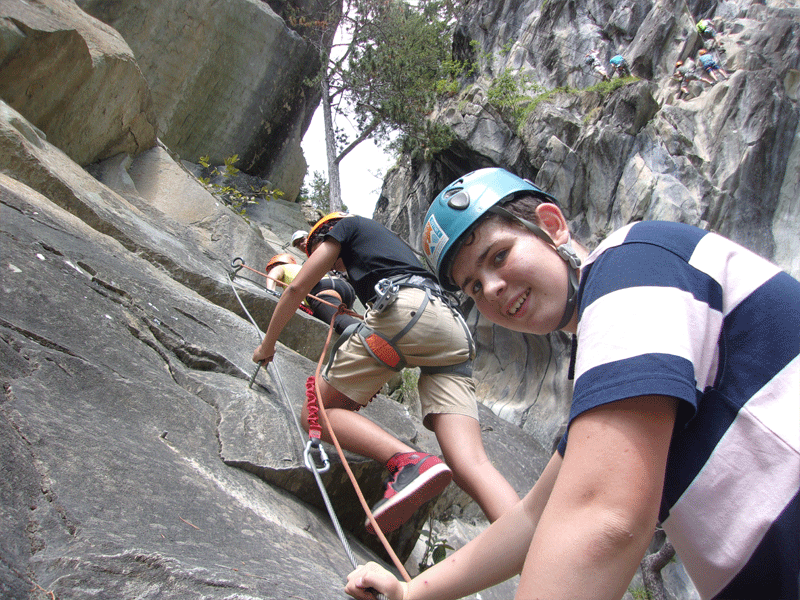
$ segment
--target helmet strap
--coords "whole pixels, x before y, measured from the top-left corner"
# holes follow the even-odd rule
[[[555,244],[550,236],[536,224],[521,217],[515,215],[503,207],[498,205],[494,205],[488,209],[488,212],[501,216],[509,220],[517,221],[530,231],[536,235],[551,246],[555,247]]]
[[[561,258],[569,265],[568,272],[569,291],[564,313],[560,322],[556,329],[559,330],[566,326],[573,316],[577,299],[578,285],[578,271],[581,264],[581,260],[574,249],[570,235],[566,243],[556,247],[556,251]]]
[[[578,284],[577,267],[572,267],[570,262],[570,268],[568,269],[569,289],[569,293],[564,313],[560,322],[555,329],[556,331],[561,329],[567,325],[573,316],[577,300]],[[580,260],[578,258],[578,264],[580,264]]]

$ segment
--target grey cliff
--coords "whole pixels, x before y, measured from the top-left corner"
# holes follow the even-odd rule
[[[343,598],[343,579],[351,569],[303,456],[295,416],[324,345],[327,327],[300,311],[283,333],[276,362],[287,390],[286,398],[269,369],[248,387],[258,335],[233,290],[262,330],[276,305],[258,276],[242,269],[233,277],[232,258],[261,271],[270,255],[286,251],[289,234],[310,224],[296,198],[306,168],[299,145],[320,97],[308,83],[330,43],[295,20],[321,18],[322,5],[241,0],[193,3],[77,0],[0,0],[0,418],[3,476],[0,480],[0,595],[5,598]],[[559,198],[579,238],[591,247],[618,226],[639,219],[676,219],[721,232],[800,276],[800,134],[800,11],[788,2],[590,2],[486,0],[470,3],[454,34],[454,55],[481,64],[454,96],[441,100],[431,118],[454,128],[454,144],[428,161],[405,155],[387,177],[374,216],[415,245],[420,242],[422,218],[432,198],[452,179],[477,167],[503,166],[530,178]],[[466,305],[478,348],[476,366],[483,432],[489,455],[521,495],[533,485],[564,427],[571,390],[565,375],[571,341],[565,335],[527,336],[495,328]],[[475,504],[453,484],[389,539],[412,572],[427,539],[419,534],[433,516],[437,533],[456,547],[487,526]],[[263,201],[247,221],[207,190],[192,173],[202,154],[218,164],[239,153],[244,171],[285,191],[284,200]],[[711,17],[723,34],[728,81],[693,88],[693,98],[678,100],[671,74],[675,60],[693,56],[702,43],[693,25],[699,16]],[[388,559],[380,546],[363,528],[363,513],[334,449],[327,448],[334,464],[323,480],[358,561]],[[364,413],[415,446],[438,453],[435,438],[421,424],[413,395],[386,389]],[[492,83],[509,71],[553,91],[516,122],[487,99]],[[582,57],[593,49],[626,55],[636,78],[609,92],[598,88]],[[369,502],[377,501],[384,470],[370,460],[347,456]],[[669,598],[698,597],[677,563],[666,568]],[[480,594],[482,600],[501,600],[513,595],[513,580]]]
[[[259,271],[272,254],[284,250],[291,231],[309,226],[299,204],[276,199],[266,204],[264,223],[251,224],[206,190],[166,144],[156,139],[150,118],[119,119],[127,108],[149,115],[150,89],[121,35],[67,3],[54,1],[2,3],[0,70],[0,274],[0,372],[3,384],[0,411],[3,477],[0,481],[0,595],[4,598],[86,598],[155,597],[238,598],[343,597],[344,577],[353,568],[336,534],[318,488],[303,459],[304,440],[295,419],[305,398],[305,383],[322,352],[328,327],[299,311],[285,330],[276,361],[286,393],[277,385],[272,369],[260,371],[252,388],[247,384],[256,367],[250,358],[276,303],[257,274],[231,268],[234,257]],[[487,448],[521,494],[538,475],[548,455],[531,437],[483,409]],[[333,468],[321,477],[357,561],[386,560],[385,550],[365,530],[363,512],[335,450],[327,448]],[[477,527],[475,508],[454,485],[388,538],[403,561],[410,558],[429,515],[455,514]],[[379,394],[367,413],[402,439],[422,449],[439,452],[435,439],[422,425],[413,408]],[[42,71],[72,95],[18,94],[21,75],[30,89],[37,89],[37,66],[27,50],[43,43],[41,55],[73,57],[76,48],[91,49],[93,68],[71,70],[45,60]],[[355,455],[347,458],[370,504],[382,494],[383,466]],[[111,74],[101,67],[121,57],[123,67]],[[150,137],[129,135],[143,121]],[[485,597],[508,597],[510,583]],[[95,126],[105,135],[84,135]],[[53,119],[54,110],[73,124]]]

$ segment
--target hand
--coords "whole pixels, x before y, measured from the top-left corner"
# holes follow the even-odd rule
[[[390,600],[406,600],[408,584],[397,580],[390,572],[374,562],[370,562],[360,566],[347,576],[348,581],[344,591],[357,600],[373,600],[377,597],[375,592],[382,593]]]
[[[275,351],[274,345],[271,347],[265,347],[264,342],[255,349],[252,359],[254,363],[259,363],[265,365],[272,361],[274,357]]]

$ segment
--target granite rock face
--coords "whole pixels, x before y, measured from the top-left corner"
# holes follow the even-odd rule
[[[82,166],[120,153],[135,154],[154,145],[156,135],[155,118],[149,89],[130,48],[120,34],[79,9],[74,3],[57,0],[39,0],[28,2],[4,0],[0,5],[0,97],[46,135],[49,141],[59,147]]]
[[[306,165],[299,146],[320,98],[318,87],[310,84],[322,64],[320,56],[326,53],[338,19],[336,3],[330,13],[335,18],[322,36],[315,35],[316,29],[300,26],[290,18],[302,16],[307,21],[321,21],[327,17],[327,5],[317,2],[291,4],[269,3],[258,0],[201,1],[188,3],[175,0],[158,2],[79,0],[78,4],[82,9],[115,28],[131,46],[151,91],[160,139],[182,158],[196,163],[201,156],[208,156],[212,164],[221,164],[230,156],[239,155],[238,169],[268,179],[291,200],[296,197],[305,175]]]
[[[660,219],[686,222],[717,231],[772,260],[796,277],[800,276],[798,239],[800,168],[798,157],[798,83],[800,79],[800,11],[777,4],[705,3],[690,15],[686,4],[635,2],[619,4],[530,1],[513,4],[488,2],[472,5],[458,26],[454,50],[460,58],[472,58],[481,66],[453,98],[443,101],[431,118],[451,126],[456,136],[454,144],[428,163],[404,158],[387,177],[375,216],[419,247],[423,218],[432,199],[450,180],[479,167],[500,166],[529,178],[558,199],[579,239],[591,249],[610,232],[632,221]],[[567,338],[559,333],[548,336],[549,342],[499,330],[471,313],[483,354],[477,361],[482,401],[500,415],[524,427],[546,448],[559,435],[568,413],[570,387],[565,377],[569,354]],[[725,48],[722,61],[730,73],[729,80],[700,88],[698,97],[676,100],[677,84],[670,77],[675,60],[695,55],[702,45],[694,26],[700,10],[715,23]],[[563,88],[537,103],[522,122],[512,122],[489,102],[489,87],[509,68],[519,80],[526,76],[544,89]],[[609,92],[590,87],[596,80],[582,61],[585,53],[599,48],[605,58],[621,51],[638,79]]]

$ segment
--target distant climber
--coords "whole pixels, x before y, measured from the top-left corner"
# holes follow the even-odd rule
[[[673,73],[673,77],[679,84],[679,90],[676,96],[677,99],[683,99],[691,93],[690,86],[693,81],[702,81],[696,70],[696,64],[691,58],[687,58],[686,61],[677,61],[675,64],[675,69]]]
[[[609,62],[612,66],[613,72],[615,74],[620,78],[627,77],[631,75],[630,69],[626,60],[622,55],[618,54],[611,58]]]
[[[718,36],[718,33],[709,19],[701,19],[696,25],[698,33],[703,41],[704,48],[710,52],[724,53],[725,49]],[[717,56],[717,60],[719,63],[719,56]]]
[[[708,19],[701,19],[696,25],[697,30],[700,35],[704,40],[709,39],[714,39],[717,33],[710,20]]]
[[[348,326],[359,321],[355,318],[346,314],[336,315],[339,304],[344,304],[348,309],[352,309],[355,301],[355,292],[352,286],[346,279],[336,272],[331,272],[324,277],[311,289],[310,296],[303,301],[301,305],[308,307],[312,315],[327,324],[336,316],[334,328],[339,334]],[[294,280],[301,268],[296,259],[290,254],[285,253],[272,256],[266,267],[267,280],[266,285],[267,289],[277,295],[278,282],[288,285]]]
[[[265,268],[265,272],[267,276],[265,285],[268,291],[277,292],[278,282],[286,283],[290,283],[300,268],[294,256],[285,253],[273,256],[268,262]]]
[[[721,79],[727,79],[728,74],[719,64],[713,55],[705,49],[701,49],[698,53],[698,61],[705,72],[715,81],[711,83],[719,81]]]
[[[293,233],[291,240],[291,245],[295,248],[305,253],[305,245],[308,232],[302,230],[298,230]]]
[[[610,77],[602,63],[599,56],[599,50],[596,49],[586,54],[584,59],[584,63],[592,67],[594,74],[602,80],[600,81],[609,81]]]

